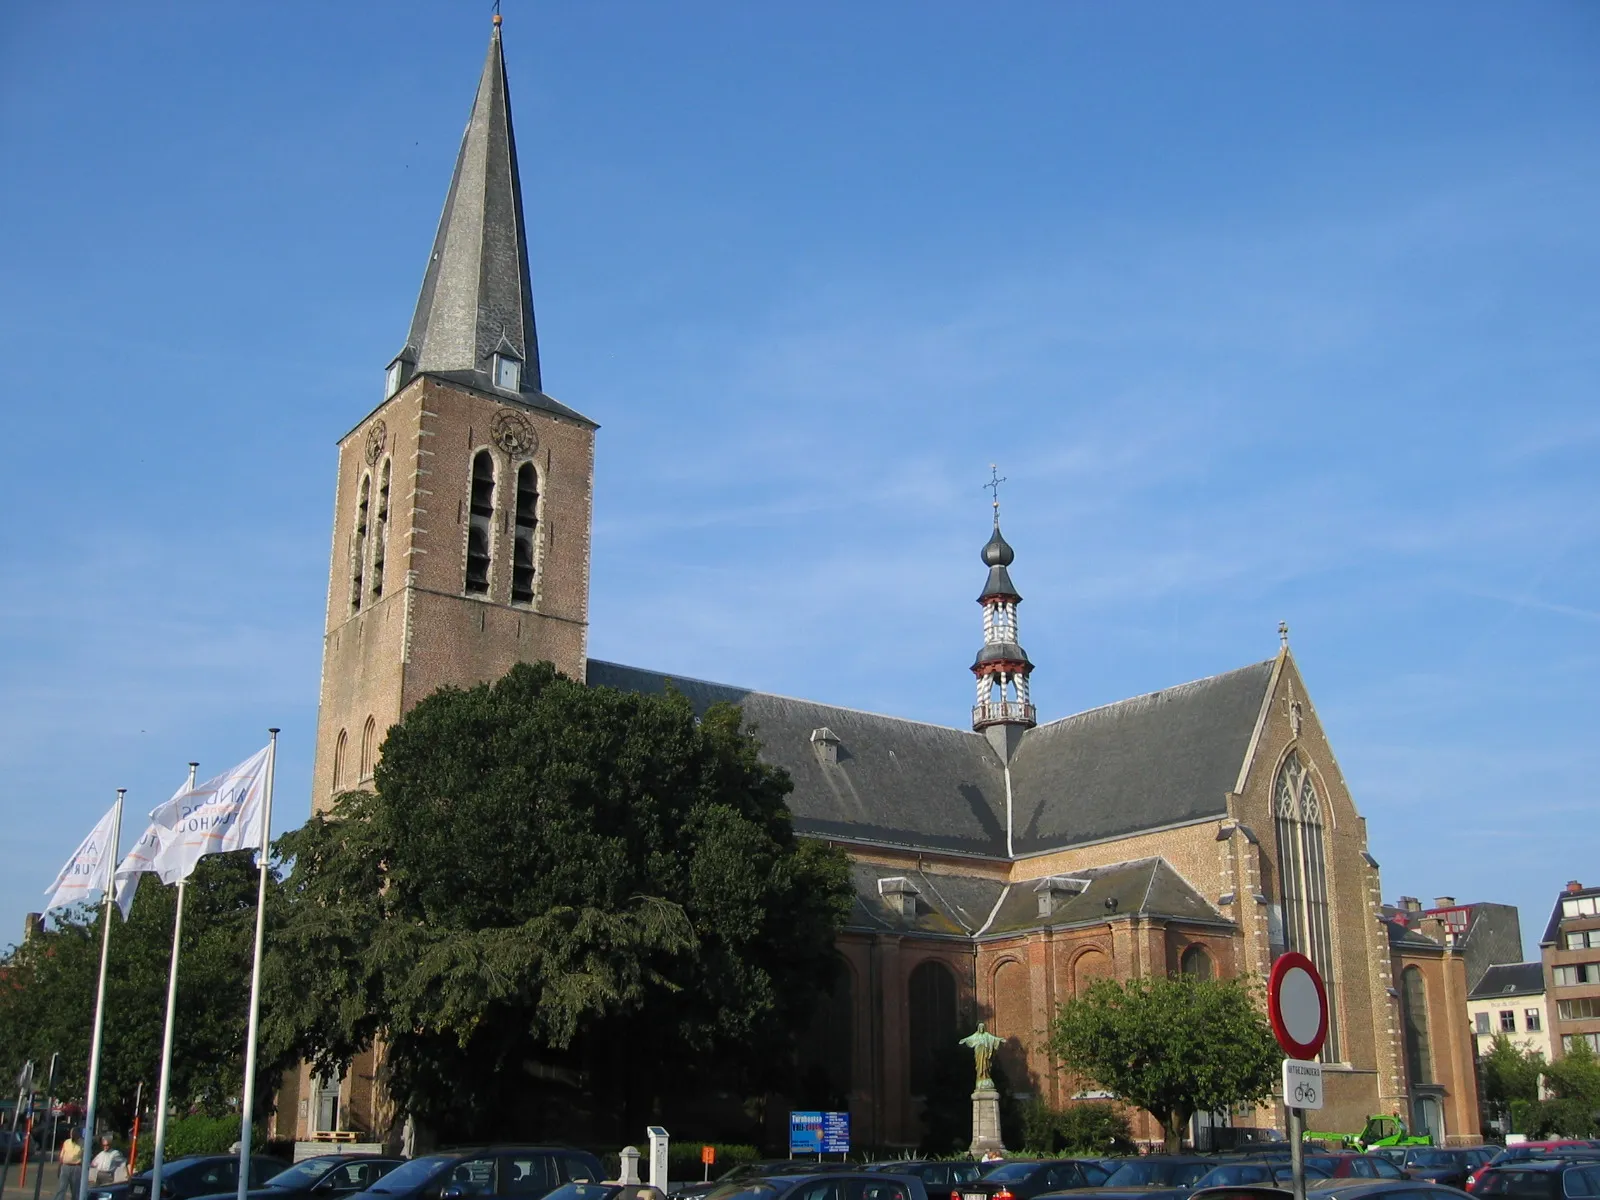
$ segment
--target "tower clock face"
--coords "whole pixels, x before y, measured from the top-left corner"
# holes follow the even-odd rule
[[[378,419],[368,430],[365,441],[365,459],[368,465],[374,465],[383,453],[387,443],[387,430],[384,420]]]
[[[509,410],[503,410],[495,415],[491,424],[491,435],[496,444],[506,453],[513,456],[531,456],[538,452],[539,442],[537,434],[528,420],[522,414]]]

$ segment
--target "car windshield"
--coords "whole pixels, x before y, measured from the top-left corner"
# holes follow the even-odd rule
[[[1000,1164],[984,1173],[982,1179],[986,1181],[1013,1182],[1025,1179],[1042,1165],[1036,1162],[1011,1162]]]
[[[1412,1152],[1409,1156],[1409,1165],[1427,1167],[1456,1167],[1460,1165],[1459,1161],[1453,1153],[1441,1150],[1419,1150]]]
[[[1184,1187],[1190,1186],[1210,1169],[1209,1164],[1202,1162],[1154,1161],[1146,1160],[1126,1163],[1117,1168],[1104,1183],[1106,1187],[1174,1186]]]
[[[1236,1186],[1257,1183],[1271,1183],[1271,1169],[1264,1164],[1251,1164],[1231,1164],[1213,1168],[1197,1181],[1198,1187]]]
[[[721,1184],[708,1194],[707,1200],[773,1200],[784,1188],[771,1182],[755,1180]]]
[[[309,1187],[318,1181],[328,1171],[339,1164],[340,1159],[319,1157],[302,1161],[273,1176],[269,1185],[275,1187],[301,1189]]]
[[[383,1177],[380,1184],[369,1190],[386,1193],[406,1191],[424,1184],[439,1170],[457,1159],[452,1155],[430,1155],[413,1159],[399,1166]]]
[[[587,1182],[570,1182],[546,1194],[544,1200],[609,1200],[622,1190],[622,1185]]]

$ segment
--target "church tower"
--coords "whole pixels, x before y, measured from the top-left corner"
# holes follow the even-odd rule
[[[387,368],[381,404],[340,440],[312,807],[320,811],[340,792],[369,782],[384,733],[410,706],[443,685],[469,686],[498,677],[519,661],[551,660],[563,673],[582,680],[585,666],[595,423],[542,392],[521,191],[498,14],[406,342]]]
[[[1016,555],[1000,533],[998,483],[1003,482],[998,477],[988,486],[995,489],[993,533],[980,554],[990,572],[978,601],[983,610],[984,642],[971,668],[976,678],[976,701],[972,715],[973,729],[985,733],[1004,764],[1009,762],[1024,732],[1036,724],[1036,712],[1029,693],[1029,679],[1033,666],[1019,642],[1017,609],[1022,599],[1010,579],[1008,569]]]

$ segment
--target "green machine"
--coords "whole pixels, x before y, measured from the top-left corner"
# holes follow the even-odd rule
[[[1368,1115],[1364,1129],[1358,1134],[1333,1133],[1308,1131],[1304,1134],[1304,1140],[1321,1142],[1330,1147],[1340,1147],[1366,1152],[1379,1147],[1426,1145],[1432,1145],[1431,1138],[1424,1134],[1413,1135],[1408,1133],[1406,1125],[1400,1117],[1388,1114]]]

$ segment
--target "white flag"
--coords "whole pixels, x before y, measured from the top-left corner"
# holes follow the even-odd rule
[[[115,872],[114,899],[127,920],[140,875],[147,872],[161,873],[163,864],[162,851],[176,838],[174,833],[157,824],[151,824],[136,844],[124,857]],[[164,878],[162,882],[172,882]]]
[[[44,912],[85,900],[92,894],[103,892],[106,886],[108,867],[114,859],[116,848],[110,844],[117,810],[115,804],[83,841],[46,891],[49,896]]]
[[[169,832],[166,844],[159,852],[157,868],[164,882],[171,883],[189,876],[204,855],[260,847],[261,819],[269,748],[264,748],[245,762],[191,789],[185,789],[150,813],[151,821]]]

